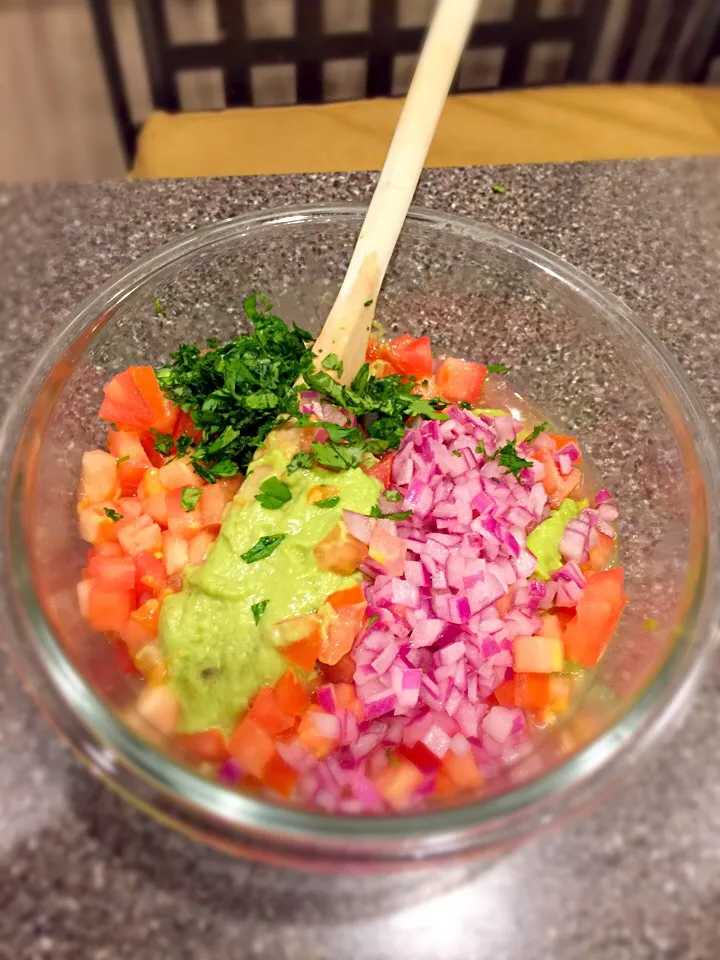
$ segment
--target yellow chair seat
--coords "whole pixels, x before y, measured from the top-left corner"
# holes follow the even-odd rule
[[[664,157],[720,153],[720,89],[687,86],[602,85],[540,88],[450,96],[427,159],[430,167]],[[142,129],[132,176],[136,178],[190,177],[321,172],[375,169],[381,168],[403,102],[395,98],[308,106],[230,109],[217,112],[176,114],[154,112]]]

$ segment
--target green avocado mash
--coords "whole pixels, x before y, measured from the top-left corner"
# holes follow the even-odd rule
[[[576,501],[568,498],[563,501],[558,509],[552,513],[550,517],[542,523],[528,536],[526,544],[528,550],[536,557],[538,564],[535,574],[542,580],[549,580],[552,572],[562,567],[563,563],[559,550],[559,544],[566,526],[573,519],[588,506],[588,500]]]
[[[369,515],[382,489],[380,483],[357,468],[335,473],[319,468],[284,473],[288,460],[277,450],[252,463],[252,471],[269,467],[289,488],[293,498],[276,509],[267,509],[254,499],[242,504],[242,492],[232,505],[204,565],[186,570],[183,592],[167,597],[161,610],[160,643],[168,660],[170,683],[182,705],[181,729],[188,733],[216,726],[228,733],[258,688],[264,683],[274,683],[288,667],[276,649],[272,627],[280,620],[314,612],[331,593],[359,581],[359,573],[345,577],[317,569],[311,550],[341,521],[343,508]],[[264,558],[248,564],[240,557],[264,537],[288,534],[278,547]],[[331,485],[339,491],[339,504],[321,507],[307,503],[307,491],[318,485]]]

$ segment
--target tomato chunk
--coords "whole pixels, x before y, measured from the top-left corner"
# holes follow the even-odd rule
[[[367,475],[375,478],[386,488],[390,487],[391,483],[392,466],[394,457],[394,453],[387,453],[374,465],[365,471]]]
[[[363,626],[364,615],[367,605],[363,599],[362,603],[342,607],[334,620],[329,623],[327,630],[327,636],[323,640],[318,657],[321,662],[332,665],[338,663],[352,648],[355,640]]]
[[[250,707],[250,716],[271,735],[275,735],[291,729],[296,724],[296,718],[293,714],[284,712],[280,706],[275,691],[267,686],[262,686],[256,695]]]
[[[201,760],[209,762],[220,763],[228,758],[229,754],[225,736],[218,728],[210,728],[209,729],[193,733],[179,733],[175,735],[176,742],[184,751]]]
[[[430,341],[428,337],[413,338],[408,332],[380,347],[381,355],[378,359],[385,359],[393,365],[399,372],[418,379],[429,378],[432,374],[432,354]]]
[[[111,379],[104,389],[105,397],[99,411],[100,418],[112,423],[129,427],[142,431],[150,429],[153,424],[153,415],[152,411],[140,393],[129,371],[125,370]]]
[[[276,703],[281,711],[292,716],[300,716],[309,706],[310,700],[305,688],[293,670],[289,669],[283,675],[276,685],[274,689]]]
[[[109,430],[108,435],[108,447],[111,454],[116,458],[118,483],[125,491],[132,491],[136,490],[145,472],[152,465],[138,433],[133,431],[127,431]]]
[[[114,498],[118,480],[118,472],[116,459],[111,454],[101,450],[85,451],[82,456],[80,501],[83,505],[100,503]]]
[[[335,592],[328,597],[328,602],[336,612],[347,606],[352,606],[356,604],[365,603],[364,591],[359,583],[349,588]]]
[[[308,615],[289,619],[279,622],[276,626],[282,645],[280,652],[284,659],[303,670],[309,671],[313,669],[321,648],[322,640],[321,621],[316,615]]]
[[[182,503],[182,488],[176,488],[167,493],[166,498],[168,517],[168,527],[170,532],[185,539],[190,540],[202,530],[202,518],[198,503],[190,510],[186,510]]]
[[[150,366],[134,366],[127,369],[140,396],[145,402],[150,411],[152,417],[151,428],[165,434],[171,433],[180,412],[179,408],[168,399],[162,391],[158,382],[154,369]]]
[[[314,547],[313,554],[316,563],[319,568],[342,576],[347,576],[356,570],[367,556],[368,552],[367,545],[358,540],[344,530],[342,526],[338,525],[331,530],[329,534]]]
[[[567,625],[563,638],[567,658],[586,667],[594,667],[610,641],[619,621],[627,599],[624,593],[624,577],[622,567],[591,574],[585,589],[578,602],[576,615]]]
[[[248,773],[262,780],[266,766],[275,754],[275,746],[271,735],[250,716],[246,716],[236,727],[229,739],[227,745],[230,755],[236,759]]]
[[[133,592],[128,590],[107,590],[98,584],[91,581],[87,600],[87,608],[88,620],[95,630],[106,632],[120,632],[127,624],[133,607],[134,597]]]
[[[135,588],[135,565],[131,557],[96,556],[89,560],[89,577],[102,588],[111,591],[129,591]]]
[[[485,365],[457,358],[446,358],[440,365],[435,377],[435,382],[440,396],[449,402],[456,403],[463,401],[472,404],[476,403],[481,395],[487,371]]]

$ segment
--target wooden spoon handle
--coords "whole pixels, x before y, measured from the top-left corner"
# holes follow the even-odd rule
[[[344,364],[342,383],[350,382],[363,362],[379,291],[413,196],[478,5],[479,0],[439,0],[394,135],[339,294],[315,344],[315,351],[321,359],[334,352]]]

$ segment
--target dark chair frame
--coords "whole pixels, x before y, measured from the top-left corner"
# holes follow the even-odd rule
[[[323,62],[337,59],[366,58],[366,98],[392,96],[393,56],[419,52],[425,30],[398,27],[398,0],[370,0],[370,24],[368,33],[325,34],[322,28],[322,0],[294,0],[294,36],[285,38],[253,39],[247,35],[243,5],[252,0],[215,0],[222,39],[213,43],[171,44],[163,0],[134,0],[154,108],[174,112],[181,109],[176,74],[187,69],[220,68],[223,72],[227,107],[252,105],[251,67],[268,64],[295,64],[297,103],[323,102]],[[512,19],[501,22],[483,22],[473,26],[467,49],[506,48],[498,89],[522,86],[532,45],[541,42],[570,42],[571,52],[561,84],[588,81],[609,0],[582,0],[579,14],[549,18],[539,17],[539,0],[516,0]],[[720,3],[716,0],[675,0],[645,80],[663,80],[688,15],[698,18],[698,28],[682,60],[679,80],[701,83],[720,44]],[[117,127],[127,163],[132,163],[138,132],[128,102],[110,10],[111,0],[89,0]],[[610,77],[614,82],[628,79],[639,33],[652,15],[652,0],[630,0],[627,20]],[[457,75],[452,90],[457,92]]]
[[[393,55],[418,53],[425,33],[423,28],[399,28],[397,0],[371,0],[370,28],[367,33],[324,34],[322,26],[322,0],[295,0],[295,34],[289,38],[251,39],[247,36],[243,5],[239,0],[216,0],[222,38],[219,42],[172,45],[162,0],[134,0],[154,107],[172,112],[181,109],[176,76],[179,71],[212,68],[223,69],[226,101],[229,107],[251,105],[250,69],[260,64],[296,64],[297,103],[318,103],[323,101],[322,69],[324,61],[347,58],[366,58],[368,67],[365,94],[367,98],[392,96]],[[513,19],[507,21],[478,23],[473,28],[467,48],[505,47],[506,53],[498,88],[521,87],[532,44],[540,42],[568,42],[573,46],[562,82],[580,82],[588,79],[608,0],[583,0],[580,14],[544,19],[538,16],[538,0],[516,0]],[[111,0],[89,0],[109,92],[126,160],[132,162],[138,131],[130,112],[110,10]]]

